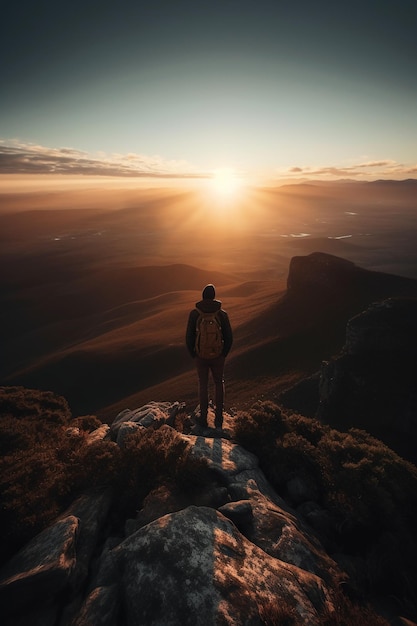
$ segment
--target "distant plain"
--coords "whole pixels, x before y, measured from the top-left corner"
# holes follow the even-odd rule
[[[318,183],[242,189],[235,197],[217,197],[204,187],[116,188],[4,193],[0,195],[0,340],[2,347],[1,384],[20,384],[55,391],[66,396],[77,414],[95,412],[105,418],[124,408],[133,408],[151,400],[179,400],[195,405],[196,383],[192,362],[184,347],[185,322],[206,283],[213,282],[234,327],[235,342],[226,369],[227,405],[246,406],[259,397],[274,397],[282,389],[319,366],[321,358],[331,355],[319,352],[302,361],[281,359],[274,345],[289,334],[289,326],[279,325],[274,312],[285,292],[290,258],[319,251],[343,257],[366,269],[417,279],[417,181],[381,181],[362,183],[349,181],[329,184]]]

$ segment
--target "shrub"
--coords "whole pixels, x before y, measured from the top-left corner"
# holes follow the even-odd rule
[[[177,488],[182,491],[192,492],[198,490],[207,480],[209,473],[208,465],[206,459],[197,459],[191,455],[191,446],[178,432],[167,426],[163,426],[157,430],[138,431],[128,436],[125,443],[126,448],[123,452],[119,476],[122,509],[133,510],[137,508],[148,493],[162,484],[168,484]]]
[[[320,626],[389,626],[390,622],[378,614],[369,606],[361,604],[355,604],[340,591],[334,592],[332,600],[334,610],[325,609],[320,616]]]
[[[91,432],[96,429],[102,426],[102,422],[94,415],[85,415],[87,416],[82,416],[72,419],[71,424],[72,427],[78,428],[83,431],[87,432]]]
[[[235,432],[236,440],[247,449],[253,452],[258,456],[261,466],[272,483],[278,491],[282,491],[289,479],[296,475],[302,477],[308,483],[314,478],[318,485],[321,481],[319,468],[317,460],[317,451],[314,441],[320,440],[323,431],[317,426],[318,422],[299,416],[289,417],[277,406],[270,402],[259,402],[247,413],[238,413]]]
[[[117,451],[107,441],[88,446],[85,440],[86,432],[102,423],[92,416],[72,420],[66,400],[51,393],[17,387],[2,387],[0,391],[0,406],[3,413],[0,423],[0,447],[2,455],[0,462],[0,522],[3,529],[0,544],[0,559],[7,558],[61,513],[78,494],[94,485],[111,483],[117,462]],[[69,425],[75,425],[82,430],[73,432],[68,437],[67,430]]]
[[[63,397],[55,395],[53,392],[28,389],[21,387],[15,387],[0,387],[0,414],[4,416],[11,416],[15,418],[30,418],[35,419],[41,417],[45,421],[58,424],[67,422],[71,417],[71,413],[67,402]]]
[[[417,468],[404,460],[378,440],[361,430],[353,429],[343,433],[308,418],[293,414],[286,414],[276,405],[258,403],[248,412],[237,415],[236,436],[239,443],[258,455],[262,469],[277,491],[285,495],[286,482],[293,476],[300,476],[308,485],[310,480],[317,486],[318,502],[330,515],[334,531],[328,546],[335,548],[332,542],[336,539],[338,551],[354,556],[359,554],[366,565],[368,588],[382,594],[389,592],[415,608],[416,600],[413,589],[417,586],[414,565],[417,555],[417,543],[414,528],[417,511]],[[352,573],[363,580],[363,574],[353,568]]]
[[[271,599],[272,600],[266,601],[259,606],[259,613],[262,626],[297,626],[300,624],[300,620],[294,606],[284,600],[275,601]]]
[[[151,490],[164,483],[174,484],[179,490],[192,492],[198,490],[208,480],[209,470],[205,459],[195,459],[190,453],[191,448],[181,435],[169,427],[137,433],[129,438],[123,451],[113,442],[105,440],[87,444],[87,434],[102,424],[97,418],[90,415],[72,419],[66,401],[50,393],[12,387],[0,389],[0,405],[4,412],[0,424],[0,447],[2,454],[0,461],[0,521],[3,531],[0,542],[0,559],[6,559],[58,516],[79,495],[95,487],[111,486],[115,488],[115,511],[117,518],[122,518],[141,506],[142,501]]]
[[[274,465],[274,455],[275,441],[287,431],[287,429],[280,410],[277,406],[270,402],[258,402],[253,407],[249,413],[241,412],[237,414],[235,425],[235,438],[242,446],[251,451],[266,465],[270,467]]]

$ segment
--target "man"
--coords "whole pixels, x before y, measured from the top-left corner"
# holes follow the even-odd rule
[[[196,303],[196,308],[190,312],[186,332],[186,344],[190,355],[194,358],[198,376],[199,386],[200,417],[198,423],[203,428],[207,427],[208,399],[208,385],[209,373],[211,372],[215,387],[215,428],[221,428],[223,424],[224,384],[224,371],[225,359],[231,348],[233,340],[232,331],[228,315],[221,307],[221,301],[215,299],[215,286],[209,283],[202,291],[202,300]],[[200,342],[204,323],[203,319],[207,319],[209,324],[214,325],[220,336],[221,345],[218,350],[214,347],[214,356],[204,356],[204,350],[200,349]]]

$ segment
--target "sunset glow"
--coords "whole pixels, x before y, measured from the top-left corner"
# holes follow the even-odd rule
[[[316,2],[313,16],[310,2],[284,3],[268,0],[258,5],[247,0],[237,3],[192,3],[184,12],[173,2],[141,3],[125,0],[123,11],[114,3],[107,3],[98,20],[95,10],[79,9],[77,2],[61,7],[51,0],[45,0],[39,13],[17,3],[8,3],[4,21],[8,26],[0,43],[3,51],[0,74],[4,95],[0,103],[0,173],[8,175],[110,177],[129,179],[205,181],[209,175],[214,196],[234,198],[242,185],[241,172],[270,184],[312,180],[331,182],[342,178],[359,181],[383,179],[400,180],[417,177],[416,116],[417,81],[414,63],[417,53],[417,5],[409,0],[352,6],[348,13],[342,4]],[[68,34],[76,31],[77,43]]]
[[[211,180],[211,185],[214,192],[221,196],[233,196],[242,188],[242,179],[238,177],[237,172],[232,168],[221,168],[213,171],[213,177]]]

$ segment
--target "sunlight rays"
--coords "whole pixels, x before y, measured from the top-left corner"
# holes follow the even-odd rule
[[[200,198],[199,207],[206,220],[209,219],[213,227],[222,229],[226,228],[236,231],[244,230],[248,226],[246,216],[250,193],[250,188],[245,178],[236,169],[229,167],[223,167],[212,170],[211,176],[204,181],[200,186],[199,195]]]
[[[210,181],[211,188],[214,194],[224,197],[235,196],[242,187],[242,178],[238,174],[234,168],[219,168],[214,170],[213,171],[213,175]]]

